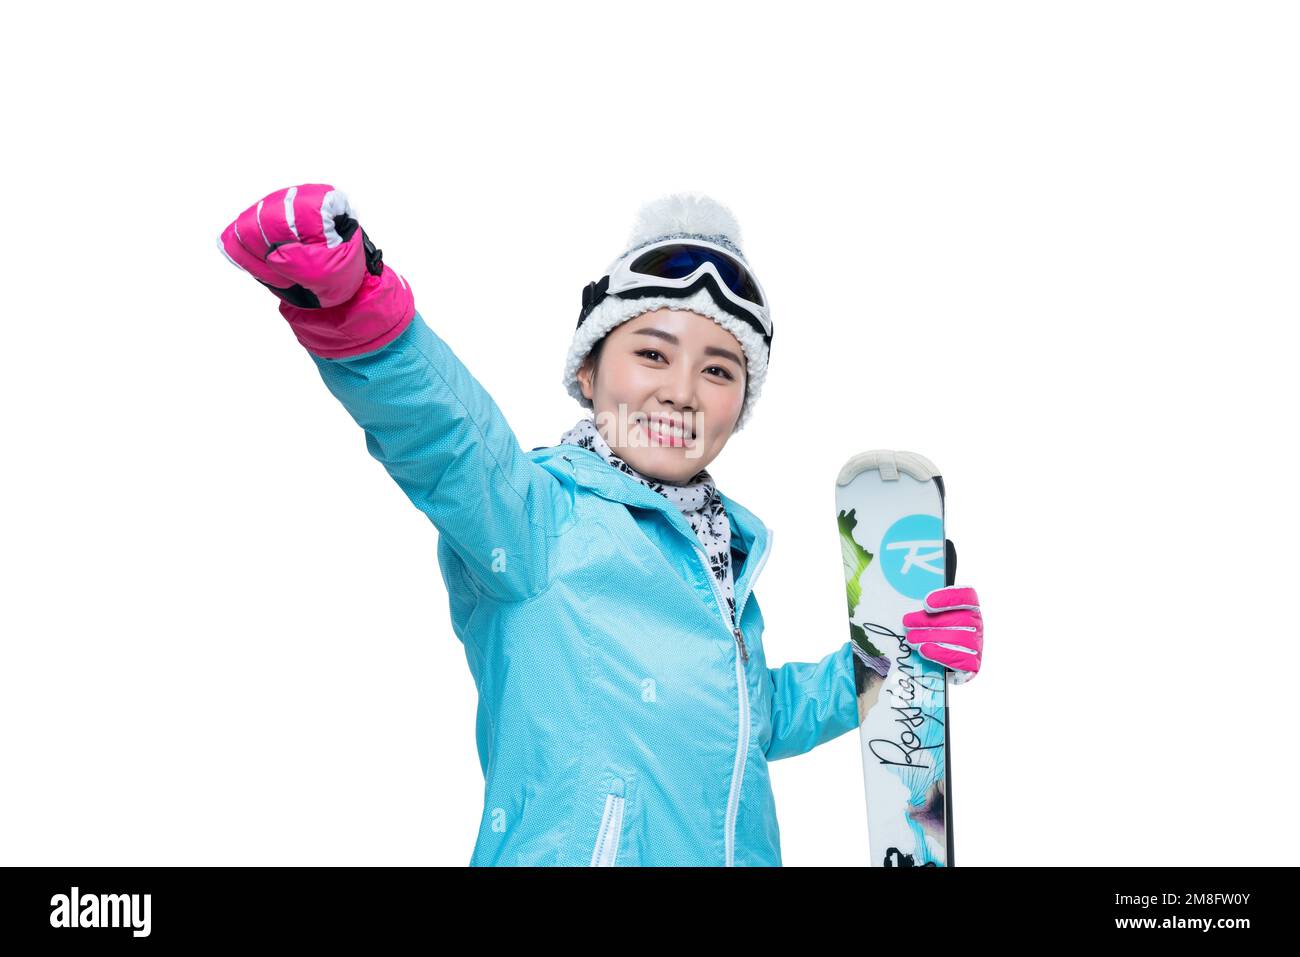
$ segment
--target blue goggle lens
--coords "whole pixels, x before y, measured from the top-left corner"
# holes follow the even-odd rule
[[[712,263],[730,290],[739,297],[760,306],[765,304],[756,282],[746,267],[734,258],[715,250],[684,243],[659,247],[650,251],[633,261],[629,268],[634,272],[656,278],[681,279],[691,275],[706,262]]]

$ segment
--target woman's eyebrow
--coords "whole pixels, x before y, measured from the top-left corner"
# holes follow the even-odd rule
[[[640,334],[655,337],[676,345],[680,345],[680,339],[667,331],[654,328],[635,329],[634,334]],[[736,363],[740,367],[744,368],[744,362],[733,351],[719,347],[709,346],[704,349],[706,355],[725,357]]]

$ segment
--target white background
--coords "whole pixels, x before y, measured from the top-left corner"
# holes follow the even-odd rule
[[[955,835],[959,864],[1277,864],[1297,859],[1295,717],[1288,670],[1296,652],[1294,438],[1300,147],[1296,8],[1270,3],[749,4],[414,5],[344,3],[46,7],[11,14],[5,60],[5,406],[3,662],[0,666],[0,864],[466,864],[479,826],[483,783],[474,745],[475,688],[449,620],[432,527],[365,451],[363,434],[328,392],[266,292],[220,257],[214,238],[246,206],[278,187],[320,180],[347,189],[368,232],[413,286],[420,311],[497,400],[525,449],[551,444],[584,413],[559,384],[582,289],[620,251],[639,203],[674,190],[707,191],[736,211],[748,254],[775,304],[772,370],[754,415],[711,468],[722,489],[775,529],[775,549],[760,581],[769,663],[817,660],[847,640],[832,479],[850,454],[877,447],[918,450],[943,470],[960,583],[978,588],[988,628],[984,672],[952,693]],[[867,839],[856,731],[772,766],[786,865],[865,864]]]

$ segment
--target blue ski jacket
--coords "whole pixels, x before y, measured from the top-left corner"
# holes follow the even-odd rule
[[[818,662],[767,667],[762,644],[763,616],[752,591],[771,550],[772,534],[750,511],[722,495],[732,525],[738,629],[733,628],[698,538],[675,504],[607,464],[597,452],[570,445],[523,450],[492,398],[417,312],[405,333],[381,349],[343,360],[312,356],[327,386],[365,432],[367,448],[438,530],[437,555],[449,598],[451,619],[478,690],[476,744],[485,779],[485,802],[471,865],[781,865],[780,838],[767,763],[800,754],[859,725],[850,641]]]

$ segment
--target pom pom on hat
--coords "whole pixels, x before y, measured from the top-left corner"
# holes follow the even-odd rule
[[[661,239],[679,237],[707,238],[739,255],[742,243],[740,226],[734,214],[726,207],[706,194],[680,193],[666,196],[642,205],[627,242],[627,252]],[[609,264],[612,268],[621,256]]]

